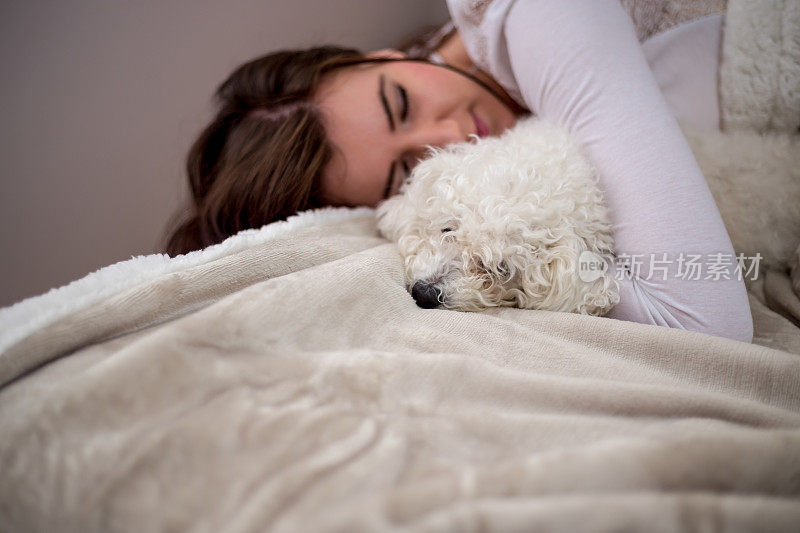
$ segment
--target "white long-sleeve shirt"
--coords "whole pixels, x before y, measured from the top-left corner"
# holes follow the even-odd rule
[[[611,213],[615,242],[615,277],[620,280],[620,302],[606,315],[611,318],[691,330],[751,343],[753,328],[746,288],[736,268],[736,256],[712,195],[647,62],[630,18],[616,0],[500,0],[478,3],[467,0],[448,0],[448,7],[472,60],[505,87],[509,94],[538,115],[566,127],[576,137],[599,172],[600,184]],[[690,264],[700,256],[700,271]],[[695,121],[714,121],[713,114]],[[623,264],[628,257],[634,267]]]

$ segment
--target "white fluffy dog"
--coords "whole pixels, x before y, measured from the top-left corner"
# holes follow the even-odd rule
[[[416,167],[398,195],[377,206],[378,230],[397,244],[404,261],[407,284],[419,306],[474,311],[497,305],[603,315],[619,301],[618,282],[608,267],[613,257],[613,232],[595,171],[573,139],[561,128],[531,117],[498,137],[481,139],[432,150]],[[783,269],[800,239],[800,144],[797,136],[770,137],[754,134],[688,134],[689,141],[706,176],[737,252],[761,253],[767,265]],[[589,258],[604,258],[603,269],[586,278],[577,268],[590,251]]]
[[[603,256],[613,251],[612,229],[594,169],[565,131],[541,120],[525,120],[499,137],[479,139],[476,143],[461,143],[433,151],[433,155],[419,163],[399,194],[378,206],[378,228],[387,238],[396,242],[404,259],[407,280],[416,301],[425,308],[438,306],[465,311],[502,306],[602,314],[618,302],[617,281],[607,272],[588,284],[578,278],[576,267],[581,253],[587,250]]]

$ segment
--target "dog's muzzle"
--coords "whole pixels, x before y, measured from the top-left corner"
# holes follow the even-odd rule
[[[433,284],[421,281],[417,281],[412,288],[411,293],[418,306],[425,309],[431,309],[436,307],[442,303],[441,298],[441,290]]]

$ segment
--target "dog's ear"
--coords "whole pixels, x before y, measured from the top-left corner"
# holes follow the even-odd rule
[[[525,272],[525,291],[532,308],[555,311],[579,313],[600,316],[604,315],[619,301],[618,284],[610,271],[604,270],[597,275],[584,278],[580,269],[581,257],[582,252],[591,252],[601,260],[601,256],[586,248],[585,243],[580,239],[576,239],[570,243],[565,242],[557,246],[549,247],[538,255],[542,260],[538,263],[533,263]]]
[[[530,309],[535,309],[566,312],[577,312],[582,296],[579,292],[587,287],[579,287],[575,280],[575,268],[577,264],[577,257],[572,246],[565,242],[561,242],[556,245],[549,245],[537,246],[527,243],[528,255],[521,279],[521,288],[524,293],[524,298],[519,298],[521,306]]]

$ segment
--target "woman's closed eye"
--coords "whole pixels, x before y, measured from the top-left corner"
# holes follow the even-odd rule
[[[410,176],[410,172],[411,168],[405,160],[401,160],[401,167],[402,165],[405,174],[403,178],[402,179],[404,180],[409,178]]]
[[[407,122],[409,117],[410,108],[408,95],[404,87],[395,82],[391,87],[386,83],[385,77],[382,74],[379,79],[379,97],[382,103],[389,125],[389,129],[395,133],[397,128],[396,124]],[[406,162],[405,154],[398,160],[391,161],[389,176],[387,180],[383,198],[385,199],[392,195],[397,193],[400,185],[410,175],[410,165]],[[405,175],[398,177],[396,172],[398,167],[402,168]]]
[[[396,84],[397,92],[399,97],[398,108],[400,111],[399,115],[400,121],[404,123],[407,121],[409,113],[409,100],[407,92],[403,86],[399,84]],[[406,179],[409,177],[411,168],[406,159],[400,159],[400,165],[405,173],[402,179]]]
[[[405,122],[408,115],[409,106],[409,102],[407,93],[403,87],[398,84],[397,87],[400,97],[400,110],[401,108],[400,117],[401,121]]]
[[[410,108],[408,94],[404,87],[397,83],[393,86],[394,97],[386,98],[383,92],[383,81],[381,81],[381,94],[386,112],[389,117],[390,129],[395,132],[394,119],[395,116],[401,122],[407,122]],[[393,161],[390,166],[390,176],[387,182],[384,198],[398,193],[403,182],[409,177],[412,166],[407,161],[408,158],[404,156],[398,161]],[[396,168],[398,167],[402,169],[403,175],[397,177]]]

